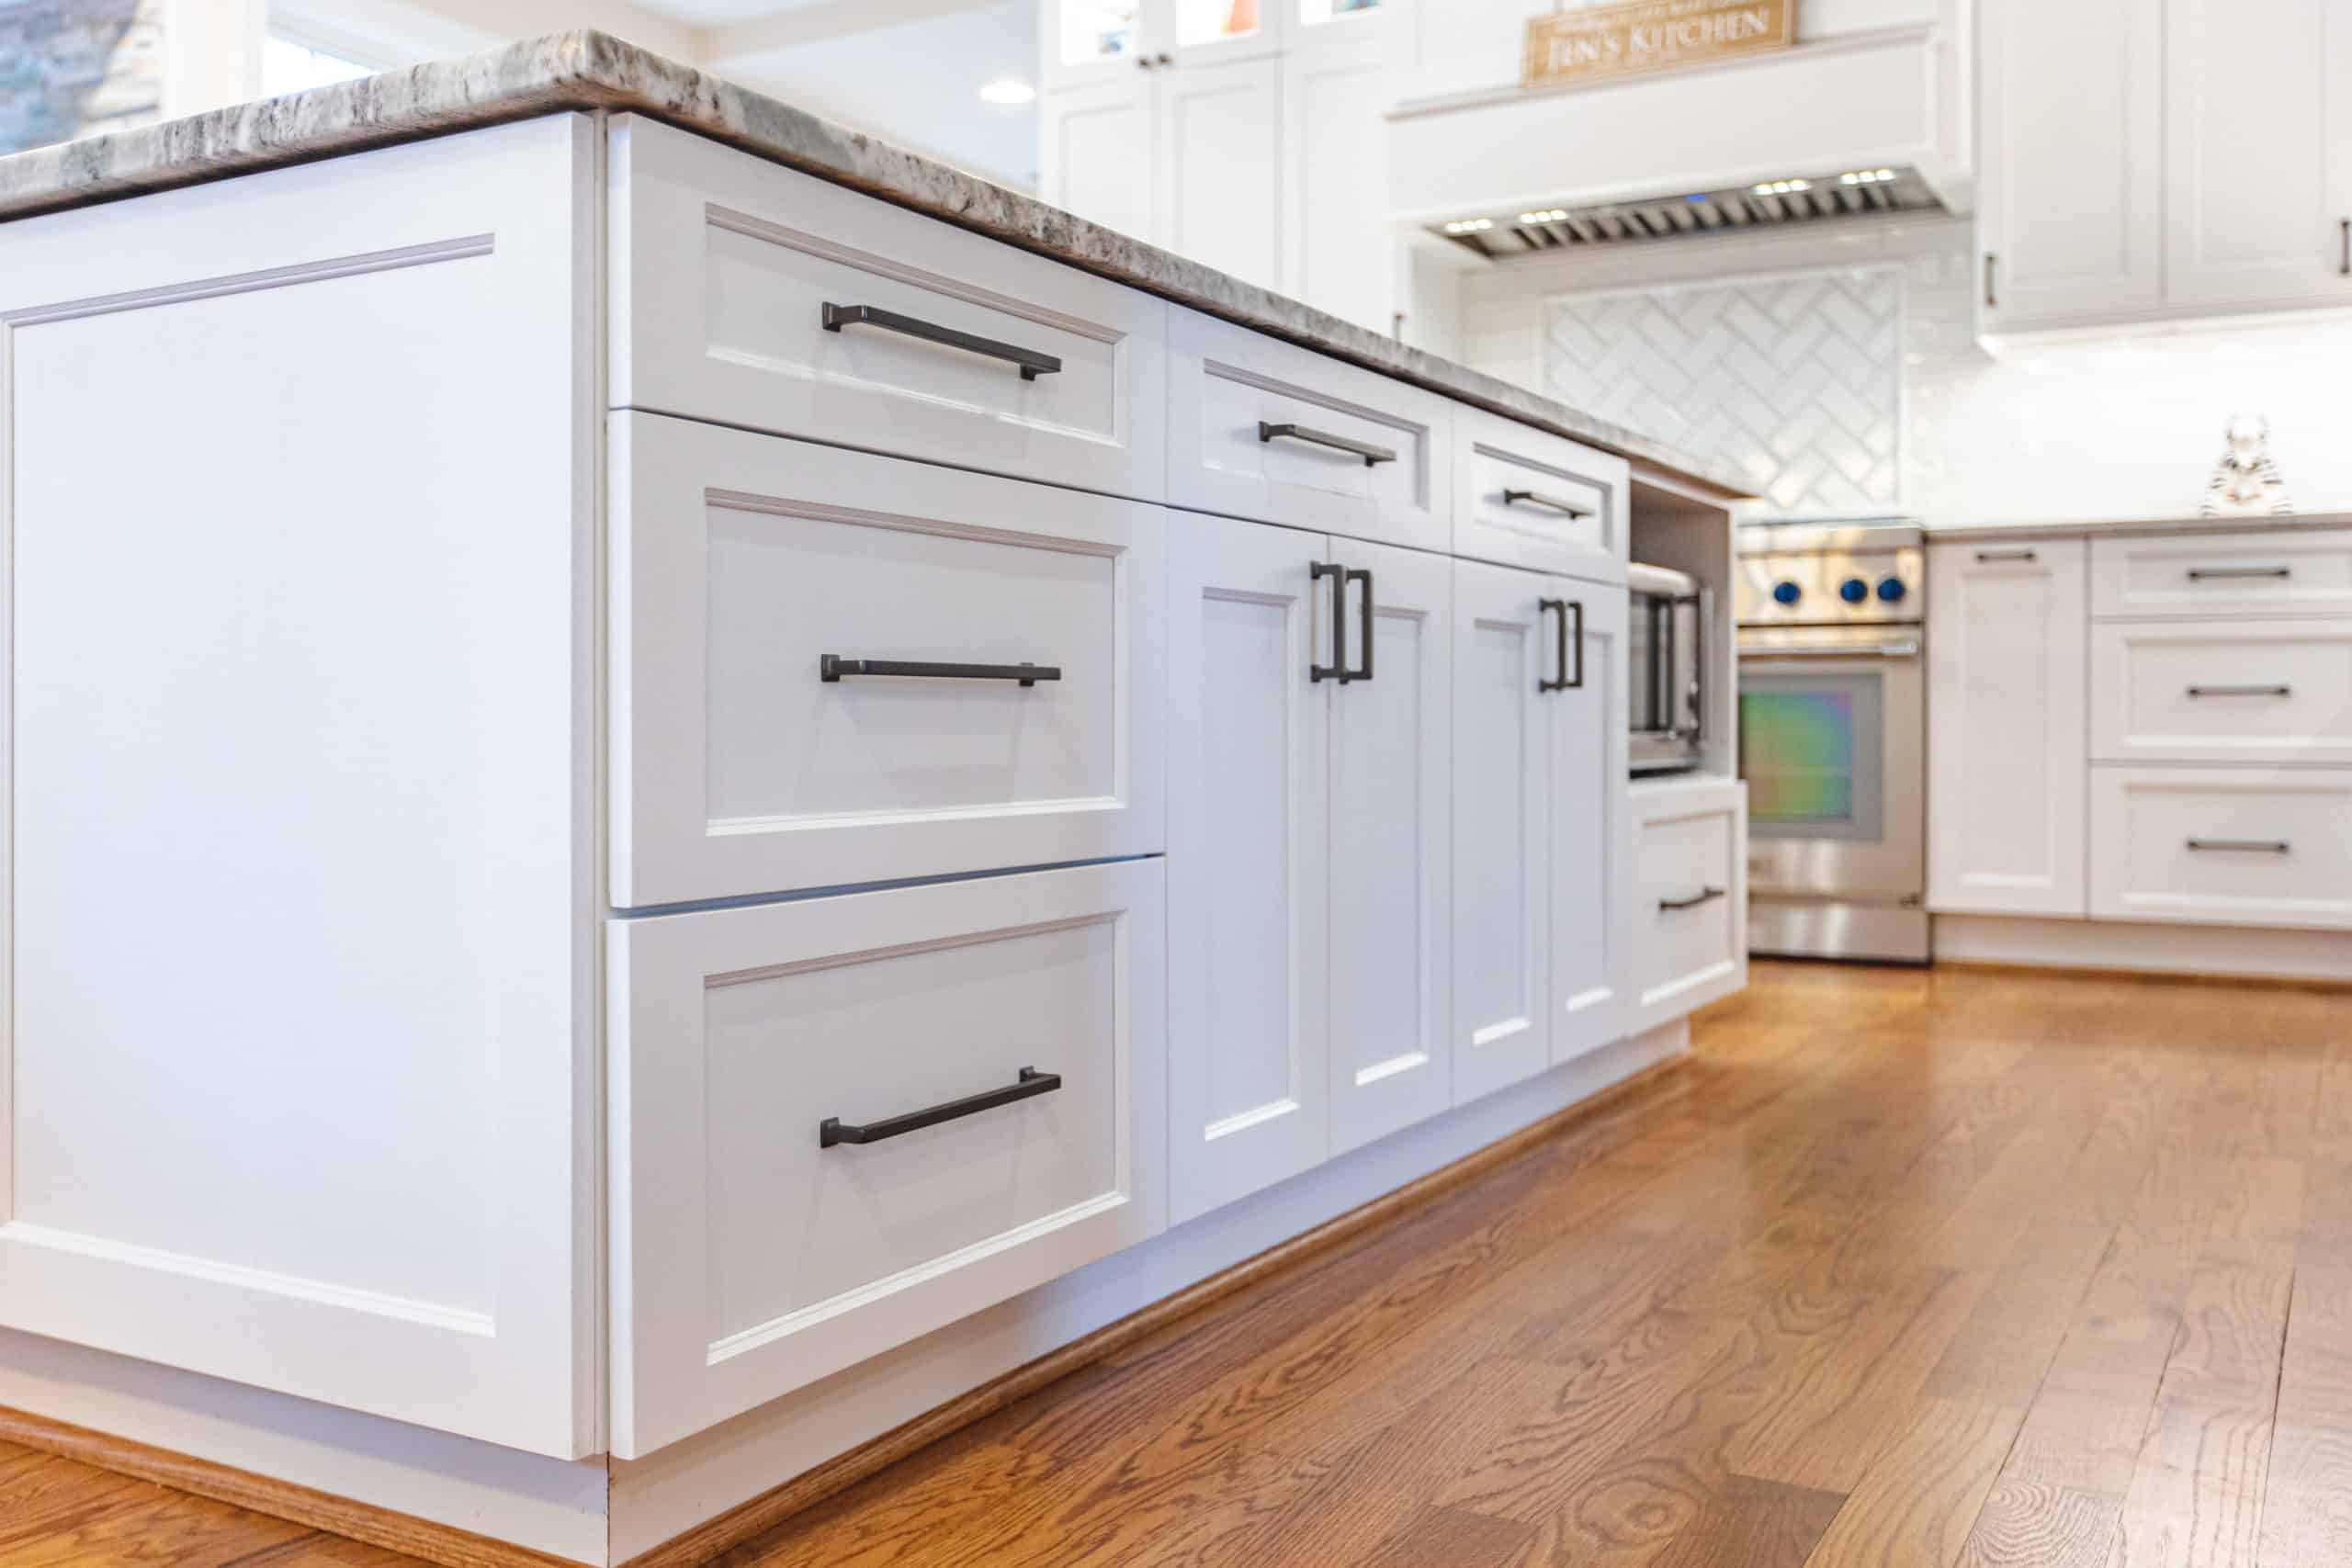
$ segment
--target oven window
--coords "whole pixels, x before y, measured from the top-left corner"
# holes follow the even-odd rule
[[[1751,833],[1763,837],[1833,839],[1875,841],[1883,836],[1883,681],[1880,673],[1771,676],[1744,669],[1739,704],[1741,771],[1748,784]]]

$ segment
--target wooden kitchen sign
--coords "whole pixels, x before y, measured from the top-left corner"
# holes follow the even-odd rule
[[[1584,80],[1665,69],[1787,48],[1793,42],[1796,0],[1636,0],[1633,3],[1567,9],[1529,19],[1522,81],[1528,85],[1570,85]]]

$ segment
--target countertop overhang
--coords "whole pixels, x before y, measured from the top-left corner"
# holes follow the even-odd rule
[[[1669,473],[1696,493],[1729,502],[1755,495],[1738,477],[1644,435],[1059,210],[1044,203],[594,30],[572,30],[502,49],[0,158],[0,222],[566,110],[636,112],[687,129],[753,153],[1222,318]]]
[[[2115,536],[2151,536],[2237,532],[2268,532],[2352,527],[2352,513],[2317,513],[2299,514],[2235,514],[2154,518],[1928,525],[1924,531],[1930,541],[1959,542],[2026,538],[2071,538]]]

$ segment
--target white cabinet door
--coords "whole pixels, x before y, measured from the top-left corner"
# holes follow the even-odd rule
[[[1328,904],[1329,798],[1326,769],[1330,682],[1312,680],[1310,667],[1332,662],[1328,583],[1311,573],[1329,555],[1324,536],[1193,515],[1170,529],[1170,1223],[1179,1223],[1321,1163],[1330,1145]]]
[[[1157,172],[1155,243],[1181,255],[1271,289],[1282,286],[1283,204],[1279,102],[1280,62],[1266,58],[1168,71],[1157,78],[1157,137],[1153,161],[1130,166],[1130,177]]]
[[[1563,694],[1544,689],[1559,670],[1559,613],[1544,610],[1561,581],[1530,572],[1457,560],[1454,564],[1454,884],[1453,1098],[1457,1105],[1542,1071],[1551,1061],[1552,1013],[1550,868],[1555,759],[1550,725]]]
[[[1371,674],[1335,685],[1330,697],[1330,981],[1332,1142],[1334,1153],[1356,1147],[1445,1109],[1451,1102],[1451,859],[1452,563],[1443,557],[1351,541],[1334,541],[1331,551],[1349,571],[1346,623],[1351,667]]]
[[[2352,6],[2340,0],[2166,0],[2168,75],[2166,107],[2167,299],[2172,304],[2219,309],[2277,302],[2352,302]]]
[[[1282,61],[1282,158],[1287,210],[1295,217],[1283,231],[1283,291],[1319,309],[1385,335],[1393,329],[1397,272],[1407,254],[1388,231],[1385,112],[1388,103],[1386,66],[1378,34],[1360,28],[1327,27],[1312,30],[1331,39],[1328,47],[1292,50]]]
[[[2082,916],[2086,911],[2086,548],[2078,540],[1936,544],[1929,553],[1929,906],[1938,912]]]
[[[1550,987],[1553,1003],[1550,1061],[1560,1064],[1612,1042],[1624,1032],[1631,985],[1633,908],[1631,895],[1626,643],[1628,600],[1623,588],[1555,578],[1552,590],[1565,604],[1570,634],[1581,633],[1581,651],[1570,644],[1570,687],[1544,695],[1552,758],[1550,852]]]
[[[2162,305],[2163,0],[2072,0],[2060,6],[2031,0],[1985,0],[1981,14],[1981,276],[1984,328],[1996,333],[2059,321],[2144,312]]]
[[[1100,81],[1046,93],[1040,103],[1040,192],[1047,201],[1084,219],[1141,240],[1157,243],[1160,238],[1154,208],[1158,119],[1154,77],[1129,65]]]

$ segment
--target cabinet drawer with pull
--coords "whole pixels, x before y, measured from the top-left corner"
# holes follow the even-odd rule
[[[1162,497],[1166,470],[1165,303],[1143,293],[652,121],[625,116],[612,132],[610,400],[614,406],[651,410],[1151,501]]]
[[[2090,913],[2094,918],[2352,930],[2352,769],[2134,769],[2100,766],[2091,769]]]
[[[2352,619],[2100,622],[2091,632],[2091,689],[2101,694],[2092,710],[2092,757],[2100,761],[2222,761],[2352,763]]]
[[[1622,581],[1627,558],[1628,466],[1626,462],[1523,424],[1467,407],[1453,408],[1456,487],[1453,549],[1457,556],[1611,581]]]
[[[615,919],[608,926],[615,1453],[639,1456],[1159,1233],[1165,1222],[1163,863],[1149,860],[741,908]]]
[[[1164,848],[1163,512],[1153,506],[640,413],[611,415],[611,881],[614,904],[638,907],[1152,852]]]
[[[2160,617],[2256,615],[2352,615],[2352,530],[2282,530],[2103,538],[2091,541],[2091,612],[2097,617]]]
[[[1442,552],[1451,543],[1451,404],[1442,398],[1336,360],[1192,311],[1172,308],[1170,314],[1168,495],[1171,505]]]
[[[1638,1023],[1645,1028],[1681,1015],[1745,984],[1747,929],[1746,786],[1735,781],[1669,784],[1634,791],[1634,950],[1639,956]]]

